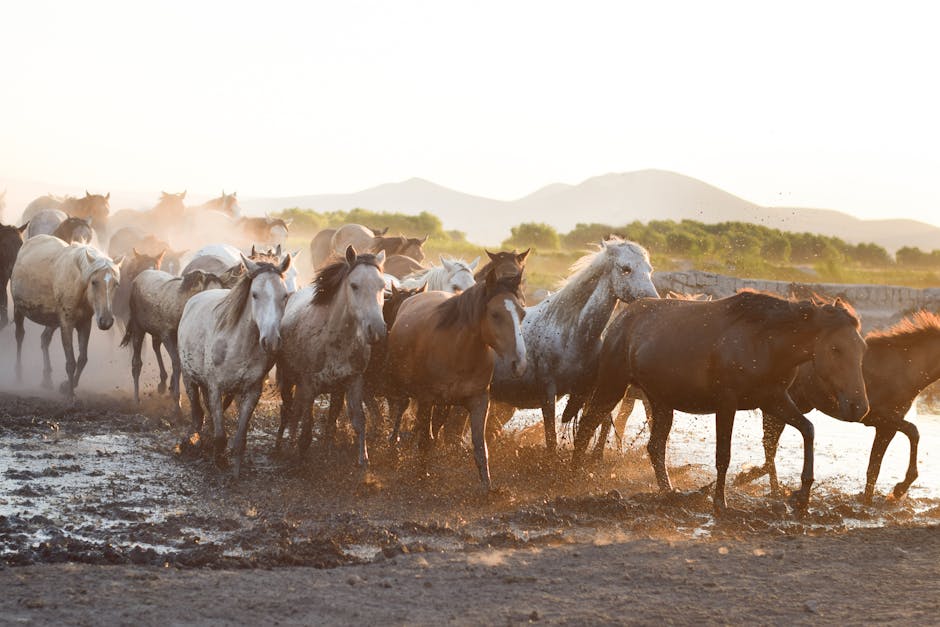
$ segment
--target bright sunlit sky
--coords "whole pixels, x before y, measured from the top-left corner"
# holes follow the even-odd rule
[[[607,172],[660,168],[692,175],[759,204],[829,207],[864,217],[909,217],[940,223],[940,83],[937,20],[931,3],[745,2],[549,2],[545,1],[395,2],[49,2],[4,2],[0,31],[0,174],[5,178],[68,184],[95,189],[218,191],[237,188],[240,196],[272,196],[351,191],[417,176],[470,193],[511,200],[554,181],[573,183]]]

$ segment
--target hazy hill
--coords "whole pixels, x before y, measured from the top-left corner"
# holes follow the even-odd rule
[[[753,222],[790,231],[806,231],[841,237],[850,242],[876,242],[892,251],[906,245],[929,250],[940,248],[940,228],[913,220],[862,220],[835,210],[759,206],[694,178],[663,170],[644,170],[633,172],[608,174],[591,178],[577,185],[551,184],[515,201],[500,201],[455,191],[418,178],[382,185],[352,194],[315,195],[286,198],[246,199],[242,205],[258,210],[274,210],[294,206],[322,211],[362,207],[378,211],[431,212],[441,217],[445,227],[465,230],[472,241],[494,245],[507,237],[511,226],[528,221],[546,222],[565,232],[581,221],[622,225],[637,219],[644,222],[654,219],[693,219],[708,223],[727,221]]]

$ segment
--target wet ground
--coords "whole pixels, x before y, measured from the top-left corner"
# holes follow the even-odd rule
[[[315,443],[305,460],[273,454],[276,404],[272,399],[260,404],[249,439],[249,462],[238,483],[207,459],[179,454],[178,444],[186,426],[171,419],[163,398],[149,397],[140,409],[119,393],[81,396],[79,401],[0,394],[0,562],[11,565],[69,562],[239,569],[280,566],[311,566],[322,568],[383,561],[417,553],[451,554],[621,543],[637,540],[716,542],[789,536],[841,534],[858,527],[913,529],[940,524],[940,501],[919,479],[909,498],[865,506],[858,499],[868,451],[842,447],[834,457],[821,430],[817,467],[820,480],[807,513],[798,517],[780,501],[766,496],[764,484],[733,489],[728,503],[743,513],[717,523],[711,513],[713,441],[705,419],[678,420],[669,459],[678,494],[663,496],[654,492],[639,415],[630,420],[625,451],[609,450],[604,461],[576,473],[569,469],[565,450],[558,459],[547,457],[541,444],[529,445],[525,434],[506,437],[491,449],[495,494],[482,495],[469,450],[436,450],[425,463],[406,442],[396,450],[375,442],[369,474],[355,469],[351,437],[345,432],[338,447],[330,448]],[[800,448],[787,445],[779,455],[782,476],[794,482]],[[759,461],[751,444],[735,444],[736,467]],[[900,475],[886,463],[881,492]],[[906,450],[888,452],[906,464]],[[866,434],[857,445],[871,438],[861,426],[847,425]]]

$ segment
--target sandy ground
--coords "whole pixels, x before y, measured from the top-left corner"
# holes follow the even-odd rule
[[[406,443],[397,449],[373,441],[371,472],[358,472],[349,433],[332,449],[316,442],[305,459],[273,454],[276,402],[262,402],[249,440],[250,460],[237,484],[205,458],[182,456],[176,448],[186,428],[170,417],[163,399],[150,396],[140,409],[120,394],[83,396],[78,402],[0,394],[0,591],[0,622],[92,624],[217,623],[358,623],[364,621],[399,624],[557,622],[567,623],[870,622],[932,623],[940,618],[940,501],[909,498],[864,507],[855,495],[820,487],[806,516],[797,517],[759,486],[732,489],[729,503],[742,513],[718,522],[712,517],[708,465],[673,468],[679,494],[657,495],[649,465],[640,450],[610,451],[602,463],[572,473],[565,458],[547,458],[541,447],[506,438],[491,450],[496,493],[482,496],[469,450],[437,450],[425,461]]]

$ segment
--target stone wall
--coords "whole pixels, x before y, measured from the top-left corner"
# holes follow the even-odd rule
[[[661,295],[665,296],[670,291],[687,294],[702,294],[718,298],[729,296],[744,288],[749,288],[785,296],[808,297],[814,293],[831,297],[841,296],[855,307],[862,320],[864,331],[886,327],[897,321],[905,314],[921,309],[940,311],[940,288],[921,289],[899,286],[821,283],[799,283],[742,278],[698,271],[654,272],[653,281]]]

